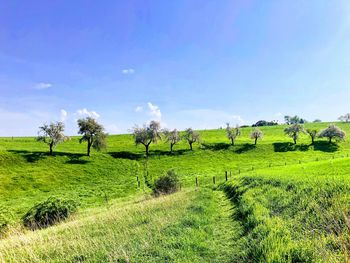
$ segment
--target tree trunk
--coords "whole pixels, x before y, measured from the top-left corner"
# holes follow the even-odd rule
[[[332,143],[332,137],[329,137],[329,143]]]
[[[193,150],[192,146],[192,142],[189,142],[190,150],[192,151]]]
[[[235,139],[231,138],[231,143],[232,147],[234,144],[234,140]]]
[[[173,153],[173,148],[174,144],[172,142],[170,145],[170,152]]]
[[[149,154],[149,144],[146,144],[145,147],[146,152],[146,156],[150,155]]]
[[[295,146],[297,142],[296,138],[293,138],[293,139]]]
[[[314,145],[314,137],[311,137],[312,141],[312,145]]]
[[[53,143],[51,143],[49,144],[50,150],[49,155],[52,155],[53,151]]]
[[[91,157],[90,156],[92,142],[89,140],[88,141],[87,152],[87,156]]]
[[[255,138],[255,146],[257,143],[257,139],[259,138]]]

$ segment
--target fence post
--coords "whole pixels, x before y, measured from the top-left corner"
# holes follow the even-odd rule
[[[225,181],[228,181],[227,170],[225,173]]]
[[[136,181],[138,182],[138,188],[140,188],[140,181]]]
[[[198,186],[198,177],[196,177],[196,189]]]
[[[216,181],[215,183],[215,176],[213,176],[213,183],[215,186]]]

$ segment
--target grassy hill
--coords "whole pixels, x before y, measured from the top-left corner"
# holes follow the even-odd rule
[[[66,197],[80,202],[79,213],[67,222],[48,229],[30,232],[15,226],[0,243],[0,254],[5,259],[15,261],[17,256],[25,261],[57,261],[66,254],[71,255],[69,260],[94,262],[103,260],[143,261],[187,261],[237,262],[241,261],[262,262],[334,262],[348,260],[346,251],[350,248],[348,238],[349,202],[348,179],[350,172],[350,145],[348,140],[337,144],[328,144],[326,140],[319,140],[312,146],[308,135],[303,135],[296,146],[282,133],[285,126],[263,127],[264,137],[255,147],[249,136],[252,128],[244,128],[235,145],[231,146],[225,135],[225,130],[212,130],[200,131],[202,142],[191,151],[185,141],[175,146],[175,154],[169,154],[169,145],[162,142],[151,146],[151,155],[145,162],[142,146],[136,147],[130,135],[114,135],[108,137],[108,148],[102,153],[93,152],[92,157],[84,157],[86,145],[79,144],[77,137],[57,147],[55,156],[47,156],[47,146],[30,138],[0,138],[0,207],[6,207],[14,225],[26,211],[36,203],[52,196]],[[135,202],[149,196],[150,189],[145,185],[144,175],[150,182],[171,168],[179,174],[183,191],[172,196]],[[231,171],[232,175],[221,191],[212,191],[214,175],[217,185],[225,181],[225,171]],[[327,128],[327,123],[307,124],[306,128]],[[338,123],[340,127],[350,134],[350,124]],[[187,225],[182,222],[186,216],[197,222]],[[194,191],[196,176],[200,186],[198,191]],[[141,223],[140,214],[145,214],[147,223]],[[72,237],[72,241],[64,245],[67,235]],[[142,181],[139,189],[137,183],[137,176]],[[201,209],[191,208],[197,204],[201,205]],[[229,203],[223,193],[232,201]],[[229,206],[234,210],[227,212]]]

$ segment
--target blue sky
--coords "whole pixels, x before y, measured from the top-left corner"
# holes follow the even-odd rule
[[[311,0],[307,1],[196,1],[190,0],[160,1],[87,1],[0,1],[0,136],[35,135],[40,124],[62,119],[66,124],[68,134],[76,134],[76,119],[86,116],[94,116],[104,125],[109,133],[124,133],[136,124],[141,124],[153,119],[160,120],[163,126],[170,128],[216,128],[228,122],[235,124],[250,124],[260,119],[275,120],[284,115],[297,114],[309,120],[317,118],[327,121],[336,120],[338,116],[350,111],[350,1]]]

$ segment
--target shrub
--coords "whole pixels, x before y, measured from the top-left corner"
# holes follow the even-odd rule
[[[154,185],[153,192],[158,195],[159,194],[168,194],[173,193],[177,191],[179,187],[179,180],[177,175],[174,170],[169,170],[166,175],[164,175],[155,180]]]
[[[52,225],[67,218],[76,211],[77,207],[77,203],[71,200],[64,200],[54,197],[50,197],[49,199],[43,202],[39,203],[30,209],[22,218],[24,226],[25,226],[31,229],[44,228]]]

